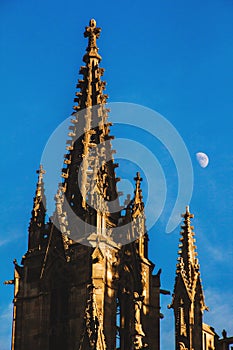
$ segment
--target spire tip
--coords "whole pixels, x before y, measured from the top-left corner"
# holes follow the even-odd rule
[[[84,55],[83,60],[83,61],[87,63],[91,57],[96,58],[100,61],[101,60],[101,56],[98,53],[97,40],[100,36],[101,28],[97,27],[96,28],[96,23],[95,19],[91,19],[88,26],[85,28],[84,37],[87,38],[88,38],[88,45],[86,51],[88,52]]]
[[[96,20],[92,18],[91,20],[90,18],[89,25],[90,26],[94,28],[96,27]]]
[[[194,218],[194,215],[190,213],[190,208],[188,204],[186,207],[185,213],[180,215],[182,216],[180,217],[187,218],[185,217]]]
[[[137,183],[139,183],[143,180],[140,176],[140,172],[138,172],[137,171],[136,176],[134,179],[136,182]]]
[[[41,164],[39,168],[36,172],[38,175],[38,181],[37,185],[41,185],[43,180],[43,176],[46,172],[43,167],[42,164]]]
[[[38,170],[36,170],[37,175],[38,174],[45,174],[46,172],[44,169],[42,164],[41,163]]]

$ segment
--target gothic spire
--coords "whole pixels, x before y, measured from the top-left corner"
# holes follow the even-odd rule
[[[80,90],[80,91],[76,93],[77,97],[73,100],[79,104],[73,107],[74,111],[79,111],[80,109],[106,103],[108,96],[102,92],[105,90],[106,81],[101,81],[101,75],[103,77],[104,69],[99,67],[99,64],[102,58],[98,53],[98,49],[96,41],[100,36],[101,28],[96,27],[96,21],[92,18],[86,28],[83,36],[88,38],[88,45],[86,51],[87,51],[83,58],[86,65],[81,67],[79,73],[83,75],[83,79],[79,79],[77,86]]]
[[[182,216],[184,219],[184,225],[180,226],[182,228],[180,241],[178,255],[179,253],[177,268],[177,273],[181,273],[185,280],[189,289],[193,287],[194,280],[197,274],[199,275],[199,265],[198,261],[197,256],[195,241],[193,229],[194,228],[191,224],[191,220],[195,216],[189,212],[189,206],[186,206],[186,212]]]
[[[143,258],[148,258],[148,239],[149,241],[147,230],[146,232],[145,218],[144,209],[144,205],[141,186],[142,179],[139,172],[137,172],[135,177],[134,179],[136,183],[135,186],[134,197],[132,201],[132,206],[131,213],[133,220],[137,220],[137,225],[134,225],[134,229],[132,235],[132,239],[134,236],[134,239],[138,239],[138,249],[139,255]]]
[[[46,200],[44,192],[44,188],[43,175],[45,174],[45,170],[44,170],[42,165],[41,164],[39,170],[37,170],[38,178],[36,189],[33,206],[32,214],[29,226],[29,250],[31,249],[38,248],[41,242],[41,237],[40,237],[44,228],[45,223],[46,207]]]
[[[168,306],[174,309],[176,332],[175,330],[176,338],[176,349],[178,349],[180,343],[185,348],[197,350],[202,349],[202,335],[203,311],[207,309],[204,299],[204,295],[200,275],[200,268],[197,257],[193,227],[191,224],[191,219],[195,216],[189,212],[189,208],[187,205],[186,212],[181,216],[184,218],[184,222],[181,228],[182,228],[178,254],[179,254],[176,275],[172,304]]]
[[[194,238],[195,234],[193,230],[194,228],[191,224],[191,220],[195,216],[189,212],[189,206],[186,206],[186,212],[182,216],[184,219],[184,224],[180,227],[182,228],[178,254],[178,260],[176,272],[176,280],[174,290],[173,301],[171,306],[173,307],[174,301],[177,296],[180,292],[180,288],[177,287],[179,283],[179,279],[180,277],[183,281],[184,286],[191,301],[193,301],[198,289],[199,296],[201,303],[201,307],[202,311],[207,309],[204,300],[204,295],[200,275],[200,268],[199,263],[197,258],[196,245],[195,246],[196,239]]]
[[[136,177],[134,178],[135,182],[135,187],[133,204],[132,209],[132,216],[135,217],[136,217],[143,211],[144,207],[142,192],[141,187],[141,183],[143,179],[140,177],[140,173],[138,171],[136,174]]]
[[[108,96],[103,93],[106,83],[100,79],[104,72],[104,69],[99,67],[101,57],[98,52],[97,43],[101,29],[96,26],[96,22],[93,18],[85,29],[84,36],[88,38],[88,45],[83,60],[86,66],[81,66],[80,73],[84,77],[78,81],[77,87],[79,89],[74,100],[77,104],[73,108],[75,112],[73,113],[72,124],[69,128],[69,138],[67,141],[67,153],[64,160],[64,167],[62,171],[63,182],[61,188],[63,190],[65,198],[63,205],[63,214],[69,212],[71,207],[73,211],[83,222],[90,219],[90,212],[92,217],[92,226],[95,222],[96,208],[108,212],[119,211],[118,198],[116,184],[118,180],[115,175],[115,169],[118,165],[114,163],[113,156],[114,150],[112,150],[111,141],[113,137],[109,135],[111,123],[108,122],[108,110],[105,105]],[[116,210],[108,210],[108,206],[107,202],[112,202],[116,203]]]

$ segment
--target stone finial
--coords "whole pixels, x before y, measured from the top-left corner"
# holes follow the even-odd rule
[[[140,177],[140,173],[138,172],[137,171],[136,176],[134,179],[136,183],[135,196],[135,202],[141,202],[142,198],[142,196],[141,191],[142,193],[141,187],[141,183],[143,179]]]
[[[223,338],[225,339],[227,337],[227,333],[225,329],[223,329],[222,334]]]
[[[190,213],[188,204],[186,207],[186,212],[183,214],[181,214],[181,217],[186,218],[184,219],[189,218],[194,218],[194,215]]]
[[[43,169],[43,165],[40,165],[39,169],[35,172],[38,174],[39,174],[38,181],[38,183],[42,183],[43,177],[43,175],[47,172]]]
[[[133,216],[135,217],[137,216],[143,211],[144,207],[142,192],[141,187],[141,181],[144,180],[140,177],[140,173],[138,172],[137,171],[136,176],[134,179],[136,183],[136,187],[134,193],[134,197],[132,211]]]
[[[135,192],[134,190],[135,196],[134,203],[137,204],[142,203],[142,201],[143,195],[142,197],[141,183],[143,179],[140,177],[140,173],[138,172],[137,171],[136,176],[134,179],[136,183],[136,187]]]
[[[87,56],[93,56],[99,58],[97,59],[101,59],[101,57],[98,53],[97,40],[100,36],[101,28],[97,27],[96,26],[96,21],[93,19],[91,19],[88,26],[85,28],[84,37],[87,38],[88,38],[88,43],[87,50],[86,48],[87,53],[84,57],[84,61],[86,62]]]
[[[41,196],[41,192],[43,184],[43,176],[46,172],[43,168],[43,167],[41,164],[39,168],[36,172],[38,175],[38,179],[36,193],[36,197],[40,197]]]
[[[41,207],[45,201],[44,194],[44,188],[43,175],[46,173],[41,164],[39,168],[36,172],[38,175],[38,179],[36,189],[36,193],[35,193],[33,210],[32,215],[35,219],[38,215],[38,213]]]

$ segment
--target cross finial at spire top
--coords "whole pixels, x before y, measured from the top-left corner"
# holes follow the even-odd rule
[[[142,202],[142,198],[141,181],[144,180],[140,177],[140,173],[138,172],[137,171],[136,176],[134,179],[136,183],[136,188],[134,192],[135,194],[135,202]]]
[[[144,180],[140,177],[140,173],[138,172],[137,171],[136,176],[134,179],[136,183],[135,196],[135,198],[139,198],[141,202],[142,198],[141,191],[142,193],[141,186],[141,181]]]
[[[184,219],[189,218],[194,218],[194,215],[190,213],[189,209],[189,205],[187,205],[186,208],[186,212],[183,214],[181,214],[181,217],[186,218]]]
[[[38,180],[38,184],[41,184],[43,179],[43,175],[47,172],[43,169],[43,167],[41,164],[39,168],[36,172],[38,175],[39,173]]]
[[[137,171],[136,176],[134,179],[136,183],[136,187],[134,193],[134,202],[132,210],[133,216],[135,217],[140,213],[141,213],[144,208],[143,198],[142,194],[141,185],[141,181],[144,180],[140,177],[140,173],[138,172]]]
[[[142,180],[143,180],[140,176],[140,172],[137,172],[136,175],[137,176],[133,179],[136,181],[136,185],[139,184],[139,186]]]
[[[100,59],[100,57],[98,54],[98,48],[96,42],[100,35],[101,29],[102,28],[96,27],[96,21],[93,19],[91,19],[89,23],[89,26],[87,26],[85,31],[84,33],[84,37],[88,37],[88,41],[87,52],[90,54],[96,54]]]

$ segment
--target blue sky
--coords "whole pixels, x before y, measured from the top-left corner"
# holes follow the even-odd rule
[[[104,78],[107,82],[107,90],[110,102],[128,102],[143,105],[159,112],[171,122],[181,135],[188,149],[193,163],[194,177],[194,190],[190,206],[195,215],[194,222],[203,284],[210,311],[204,319],[220,332],[224,327],[233,333],[231,321],[233,311],[232,302],[233,251],[232,234],[233,165],[232,150],[233,72],[232,68],[233,52],[232,38],[233,34],[233,4],[231,0],[194,1],[144,0],[108,2],[91,0],[87,2],[43,0],[39,1],[20,0],[0,0],[0,18],[1,134],[0,143],[2,151],[0,192],[1,196],[0,249],[2,268],[0,275],[0,349],[9,349],[10,345],[12,286],[3,286],[3,281],[13,277],[13,259],[17,258],[19,262],[26,250],[27,240],[27,231],[35,188],[36,176],[35,171],[38,167],[45,144],[53,130],[71,113],[79,68],[87,44],[82,34],[90,18],[94,17],[103,30],[98,45],[103,58],[102,65],[106,70]],[[179,233],[179,227],[172,234],[165,234],[165,223],[177,189],[177,180],[173,163],[162,146],[151,142],[151,150],[159,159],[168,181],[168,192],[165,207],[160,219],[150,231],[150,257],[156,264],[156,268],[162,267],[162,287],[173,290]],[[165,309],[171,298],[162,296],[162,308],[165,318],[162,322],[162,343],[165,350],[172,344],[173,330],[172,312]],[[210,160],[209,166],[203,170],[196,161],[195,153],[201,151],[207,153]],[[145,134],[136,133],[137,141],[147,145],[149,140]],[[114,131],[119,136],[119,128]]]

